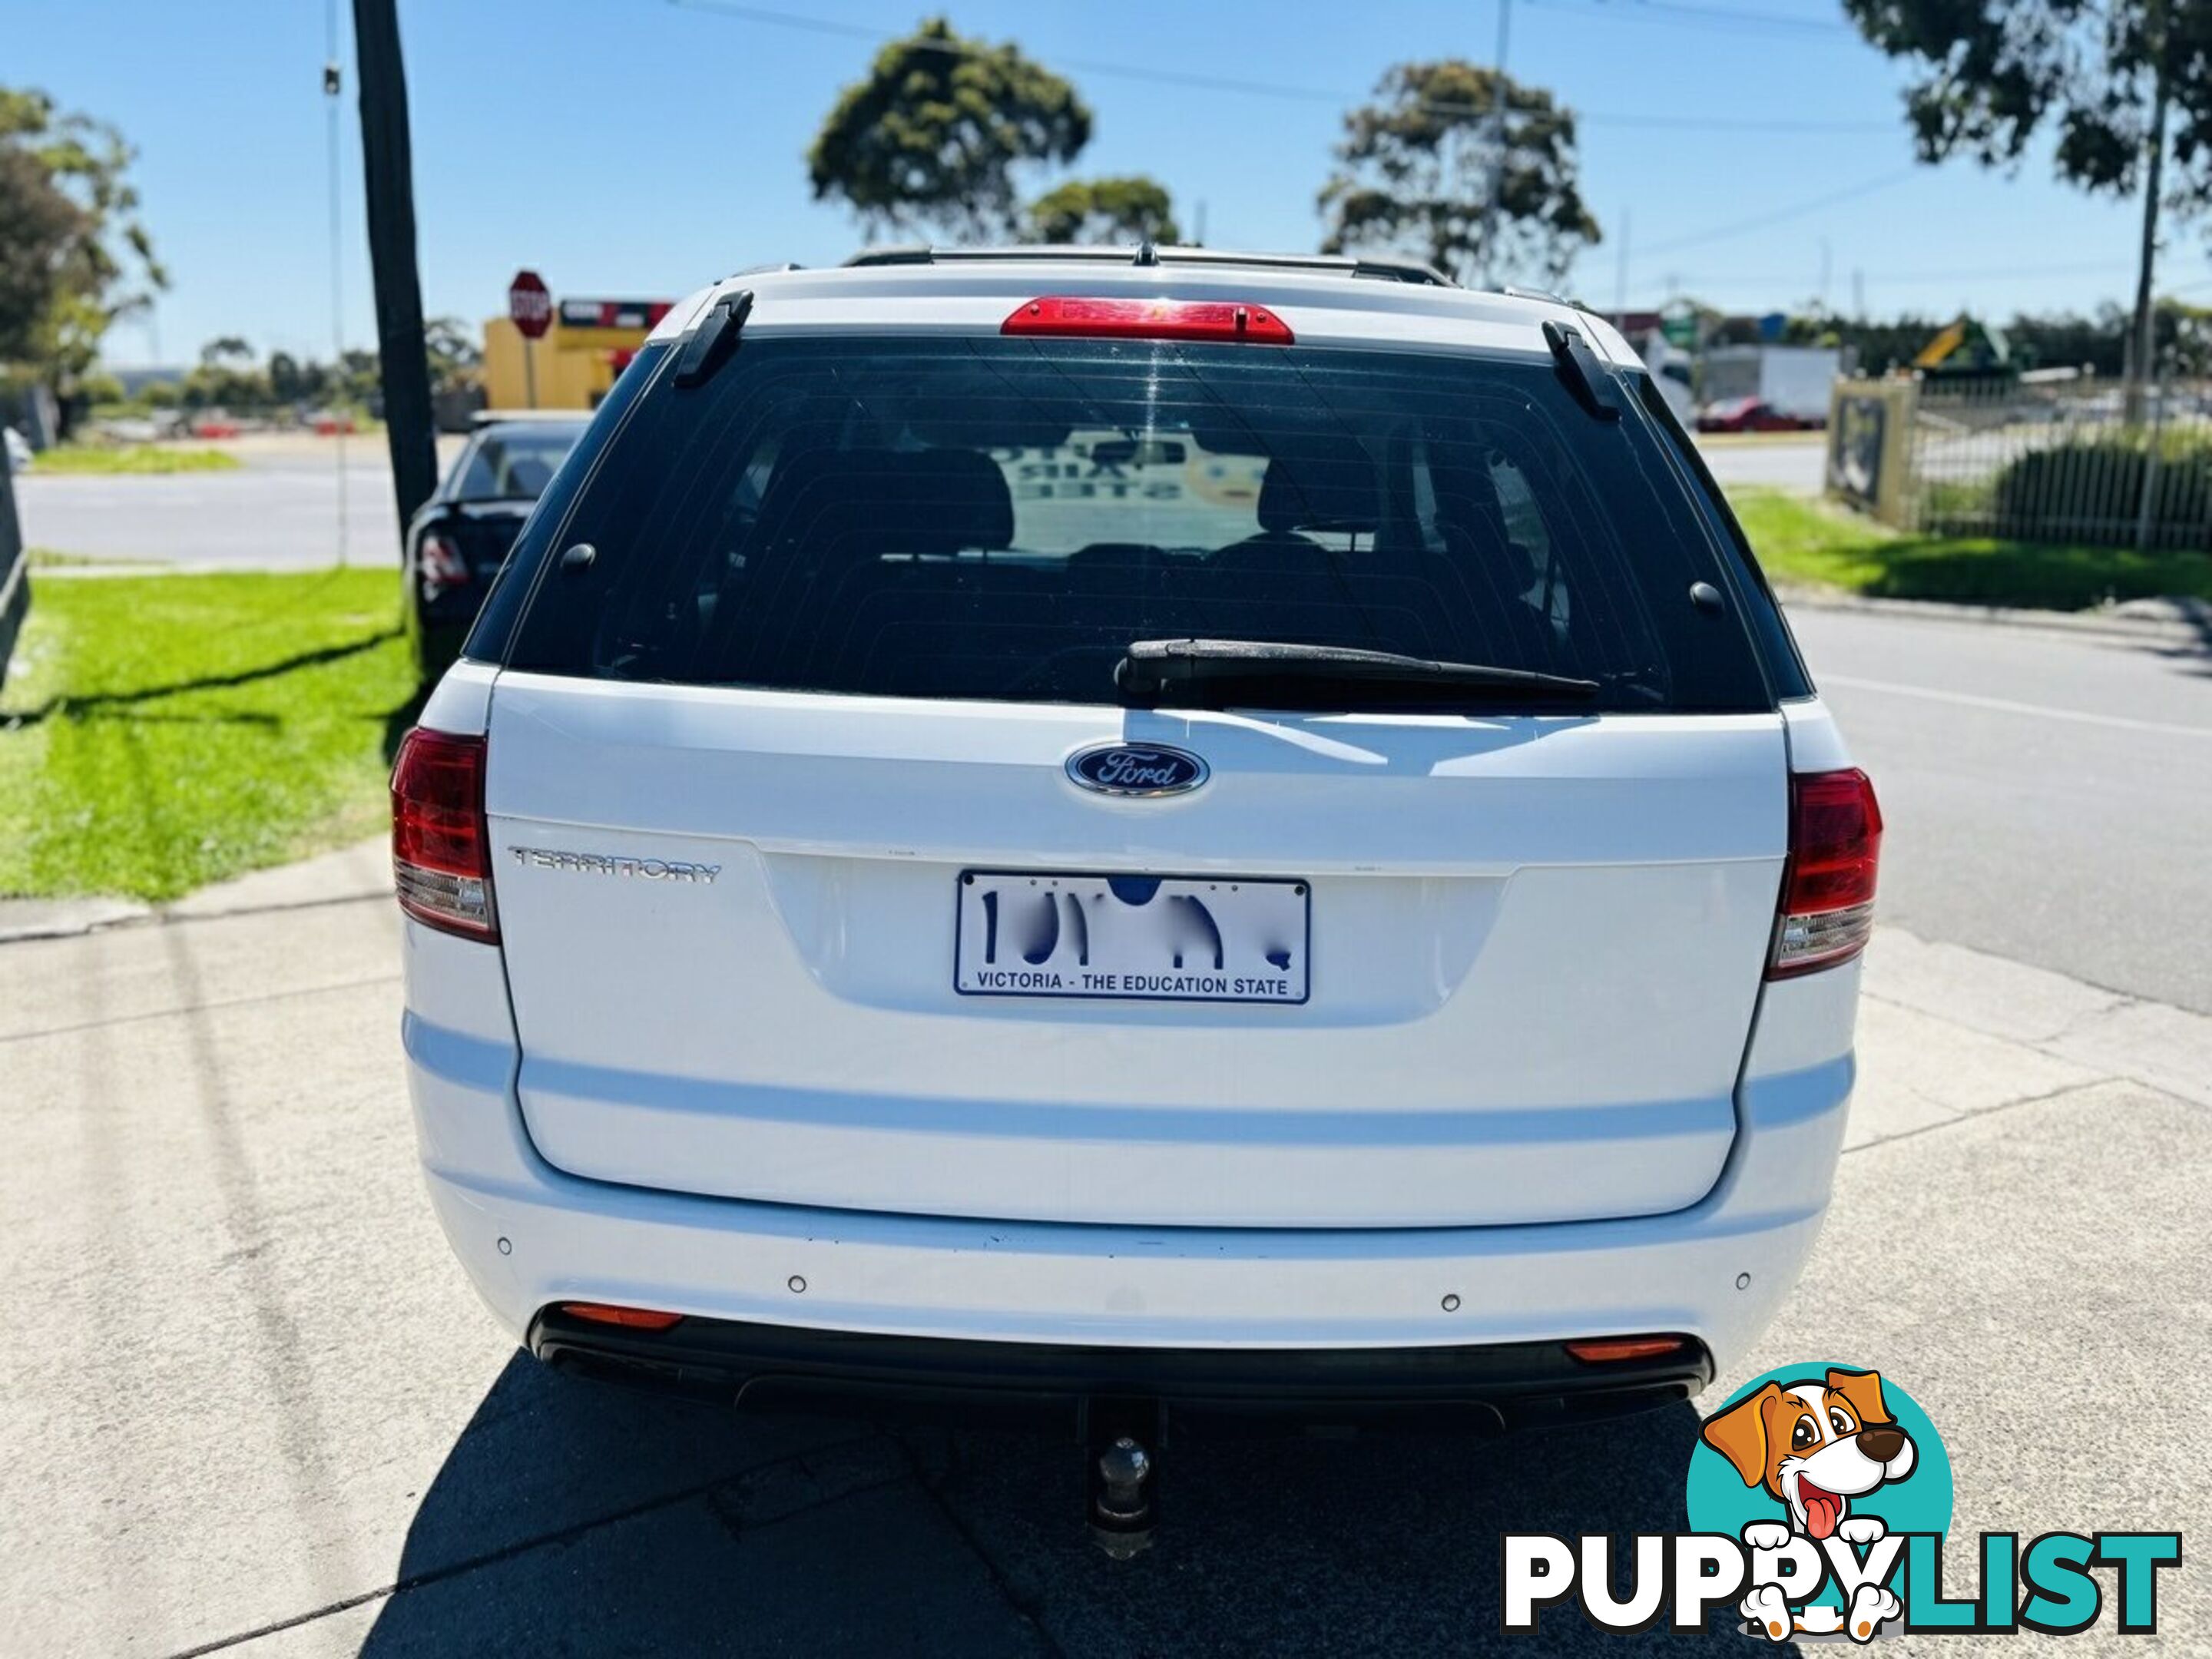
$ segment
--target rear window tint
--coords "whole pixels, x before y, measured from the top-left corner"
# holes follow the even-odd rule
[[[1740,580],[1735,590],[1759,648],[1772,694],[1781,701],[1813,696],[1814,688],[1782,609],[1723,489],[1650,374],[1639,376],[1638,392],[1644,406],[1705,504]]]
[[[464,501],[536,500],[544,491],[583,430],[581,424],[549,423],[544,426],[501,428],[482,434],[458,465],[445,492],[449,499]]]
[[[1115,703],[1115,667],[1133,640],[1196,636],[1350,647],[1598,679],[1601,708],[1734,711],[1772,706],[1741,624],[1692,606],[1690,585],[1719,579],[1714,548],[1653,434],[1635,412],[1608,424],[1586,415],[1543,361],[1139,342],[841,338],[752,339],[704,386],[651,386],[578,499],[560,539],[592,544],[596,557],[541,579],[508,658],[517,668],[602,678],[913,697]]]
[[[507,654],[526,600],[585,479],[590,476],[646,387],[651,385],[668,348],[649,343],[625,367],[558,466],[503,561],[464,649],[464,655],[480,661],[501,662]]]

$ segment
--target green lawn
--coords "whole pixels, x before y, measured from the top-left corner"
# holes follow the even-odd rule
[[[1870,596],[2057,610],[2081,610],[2106,601],[2168,595],[2212,599],[2212,555],[2185,552],[2140,553],[2112,548],[2026,543],[1989,538],[1944,538],[1898,533],[1832,504],[1762,489],[1735,492],[1730,500],[1764,568],[1775,580],[1823,584]]]
[[[224,451],[149,444],[129,445],[68,444],[41,452],[35,457],[31,471],[32,476],[162,474],[236,470],[241,464],[236,456]]]
[[[50,578],[36,583],[32,610],[0,697],[0,894],[111,893],[162,901],[217,879],[373,835],[385,821],[387,750],[413,694],[410,651],[398,627],[397,580],[391,572],[349,571],[315,574]]]

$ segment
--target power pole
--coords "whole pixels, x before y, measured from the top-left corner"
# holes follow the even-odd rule
[[[2132,426],[2144,418],[2148,390],[2154,373],[2155,337],[2154,283],[2157,222],[2170,92],[2167,32],[2163,0],[2150,0],[2150,44],[2154,57],[2154,93],[2153,119],[2146,142],[2147,161],[2138,278],[2125,394],[2125,418]]]
[[[435,441],[416,256],[408,112],[402,52],[394,0],[353,0],[368,220],[386,429],[401,532],[435,487]]]
[[[337,0],[326,0],[327,51],[321,79],[327,112],[326,131],[331,301],[333,356],[331,366],[334,382],[343,372],[344,352],[343,290],[342,165],[341,131],[343,76],[340,53]],[[346,434],[350,417],[343,416],[333,423],[336,489],[336,535],[338,565],[348,566],[349,520]]]
[[[1498,30],[1492,118],[1494,152],[1485,209],[1482,257],[1485,288],[1495,288],[1498,284],[1496,247],[1499,204],[1506,166],[1508,102],[1506,70],[1509,46],[1511,0],[1498,0]]]

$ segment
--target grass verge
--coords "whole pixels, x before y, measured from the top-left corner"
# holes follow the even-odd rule
[[[1734,492],[1730,499],[1765,568],[1776,581],[1820,584],[1868,596],[2062,611],[2081,610],[2110,600],[2161,596],[2190,596],[2212,599],[2212,555],[2172,551],[2145,553],[2107,547],[2027,543],[1993,538],[1947,538],[1899,533],[1828,503],[1763,489]]]
[[[221,450],[143,444],[136,445],[64,445],[37,454],[28,476],[89,476],[147,475],[232,471],[242,465],[236,456]]]
[[[391,572],[352,571],[297,574],[158,575],[51,580],[40,584],[0,701],[0,894],[45,896],[100,892],[165,901],[204,884],[372,835],[384,821],[387,750],[403,726],[415,688]]]

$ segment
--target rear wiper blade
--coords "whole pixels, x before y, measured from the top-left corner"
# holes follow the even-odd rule
[[[1601,689],[1598,681],[1504,666],[1434,659],[1373,650],[1284,641],[1185,638],[1132,641],[1115,669],[1115,684],[1126,695],[1155,699],[1171,688],[1228,681],[1302,681],[1480,690],[1537,692],[1570,700],[1595,697]]]

